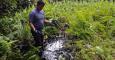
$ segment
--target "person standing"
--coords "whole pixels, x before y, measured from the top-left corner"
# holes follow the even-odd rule
[[[37,2],[37,5],[33,11],[32,9],[32,11],[29,15],[29,23],[31,28],[31,32],[34,38],[35,44],[33,45],[37,47],[38,46],[43,46],[43,35],[42,30],[45,22],[46,22],[50,23],[51,21],[46,20],[44,15],[44,11],[42,10],[45,5],[45,3],[44,2],[40,0],[40,1]]]

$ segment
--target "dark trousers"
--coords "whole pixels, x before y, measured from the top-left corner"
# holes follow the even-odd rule
[[[43,46],[43,34],[36,33],[35,31],[31,30],[32,35],[34,38],[34,43],[35,41],[34,45],[35,47],[42,46]],[[41,30],[40,32],[42,32]]]
[[[38,52],[38,54],[41,58],[42,57],[42,53],[44,48],[43,47],[43,34],[41,34],[37,33],[32,30],[31,31],[31,32],[34,38],[34,43],[35,41],[34,46],[36,47],[41,46],[41,48],[39,48],[40,52]],[[42,30],[38,30],[41,32],[42,32]]]

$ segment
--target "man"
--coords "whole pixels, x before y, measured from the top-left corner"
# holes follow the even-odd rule
[[[43,46],[43,37],[42,30],[45,22],[51,22],[47,20],[46,21],[44,15],[44,11],[42,10],[45,4],[43,1],[38,1],[37,4],[36,8],[29,14],[29,21],[31,29],[31,32],[34,38],[35,44],[33,44],[37,47],[38,46]]]

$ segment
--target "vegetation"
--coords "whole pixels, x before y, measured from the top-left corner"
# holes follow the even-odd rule
[[[75,39],[74,44],[74,46],[79,50],[76,50],[74,51],[75,55],[75,57],[74,55],[75,60],[114,60],[115,58],[115,6],[114,8],[115,4],[112,2],[105,1],[95,2],[82,2],[64,1],[60,2],[48,3],[46,0],[46,5],[44,9],[46,14],[46,18],[51,19],[58,20],[62,23],[66,22],[69,23],[70,27],[67,31],[68,37],[72,37],[76,36],[79,38]],[[30,7],[25,9],[19,13],[20,12],[15,13],[15,16],[5,17],[0,19],[0,54],[1,60],[38,60],[39,58],[37,54],[37,53],[39,50],[37,48],[33,47],[31,42],[33,39],[31,35],[30,30],[28,23],[28,15],[31,10],[34,9],[34,5]],[[47,32],[57,33],[58,31],[58,29],[50,27],[51,26],[45,26],[44,31],[47,35],[53,35]],[[29,45],[29,51],[25,52],[24,53],[20,50],[22,45],[24,41],[28,42],[25,44]],[[54,29],[51,32],[50,28]],[[70,40],[72,40],[71,38]]]
[[[13,16],[15,12],[17,12],[26,8],[30,6],[31,5],[33,5],[31,3],[33,2],[30,0],[31,1],[27,0],[0,0],[0,18],[2,18],[4,16],[11,16],[12,15]]]

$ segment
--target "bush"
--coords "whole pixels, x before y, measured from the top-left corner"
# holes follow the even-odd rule
[[[11,47],[10,49],[11,46],[11,43],[9,39],[9,38],[2,36],[0,36],[0,57],[4,56],[5,55],[11,51]]]

